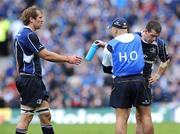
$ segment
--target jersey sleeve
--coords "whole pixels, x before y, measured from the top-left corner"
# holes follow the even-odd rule
[[[166,62],[169,58],[168,52],[167,49],[167,43],[163,40],[159,38],[158,37],[157,44],[158,42],[159,52],[159,57],[162,62]]]
[[[28,36],[29,44],[31,44],[27,46],[31,51],[35,53],[39,53],[41,50],[45,48],[40,42],[38,36],[34,33],[30,33]]]
[[[107,42],[109,43],[106,44],[109,44],[105,46],[103,54],[103,61],[102,62],[103,66],[107,66],[105,67],[112,66],[113,65],[112,61],[112,57],[113,47],[117,44],[117,40],[115,39],[113,39]]]
[[[106,45],[103,52],[103,58],[102,62],[103,66],[109,67],[107,66],[112,66],[112,54],[108,49],[109,47],[109,50],[111,46],[107,45]]]

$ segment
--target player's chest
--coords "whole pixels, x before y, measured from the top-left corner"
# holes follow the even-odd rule
[[[155,61],[158,54],[158,49],[157,45],[149,44],[143,44],[143,51],[145,60]]]

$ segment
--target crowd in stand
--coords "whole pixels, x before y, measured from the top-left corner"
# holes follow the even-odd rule
[[[180,101],[180,4],[179,0],[100,0],[34,0],[26,2],[25,0],[0,0],[0,24],[3,19],[9,22],[6,45],[9,46],[9,53],[6,55],[1,55],[0,57],[7,57],[7,59],[11,61],[0,74],[0,107],[10,107],[15,108],[19,107],[19,95],[16,90],[15,82],[16,72],[15,63],[13,56],[12,46],[13,46],[12,40],[19,29],[22,28],[22,22],[18,18],[21,11],[26,7],[34,4],[44,9],[45,18],[44,19],[44,27],[37,32],[42,42],[47,49],[64,54],[75,54],[84,57],[93,41],[99,39],[106,41],[110,39],[109,33],[107,27],[112,20],[118,16],[122,16],[126,18],[130,26],[130,31],[133,32],[141,31],[144,27],[147,21],[153,18],[159,19],[162,25],[163,29],[161,37],[166,40],[169,54],[171,58],[171,63],[168,69],[156,84],[153,85],[153,91],[152,89],[154,103],[160,102],[163,103],[173,102],[175,103]],[[104,74],[102,70],[101,62],[103,50],[100,48],[96,54],[92,62],[83,61],[81,65],[77,66],[73,65],[60,63],[58,64],[43,61],[43,78],[50,95],[50,104],[52,108],[81,107],[108,107],[109,97],[111,90],[111,76]],[[0,26],[0,31],[2,27]]]

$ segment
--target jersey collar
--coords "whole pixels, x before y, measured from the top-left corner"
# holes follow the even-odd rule
[[[33,31],[31,27],[27,26],[24,26],[24,28],[27,28],[31,30],[32,31]]]

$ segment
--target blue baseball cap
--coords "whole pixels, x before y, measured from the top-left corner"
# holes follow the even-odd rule
[[[127,19],[121,18],[118,18],[114,19],[109,27],[110,28],[115,27],[121,29],[127,29],[128,28],[128,24],[126,20]]]

